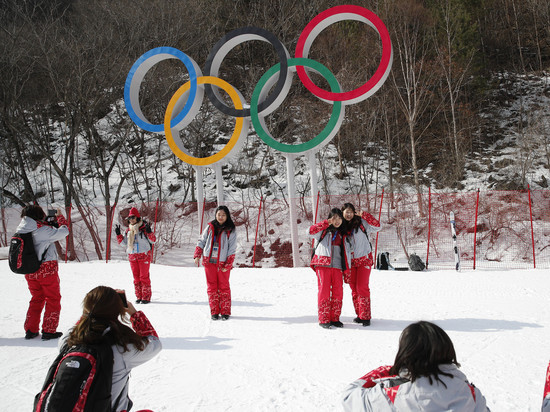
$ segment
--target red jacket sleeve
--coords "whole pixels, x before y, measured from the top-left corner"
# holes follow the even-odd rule
[[[201,257],[203,253],[203,249],[198,246],[196,246],[193,257],[193,259],[198,258],[196,257]]]
[[[142,311],[138,311],[133,314],[130,318],[131,323],[133,328],[138,335],[143,337],[150,336],[154,336],[158,338],[158,336],[155,330],[152,325],[148,319]]]
[[[324,220],[311,226],[309,230],[309,234],[312,235],[321,231],[329,227],[330,225],[328,221],[329,220]]]
[[[374,227],[380,227],[380,222],[369,213],[364,211],[361,216],[368,224]]]
[[[57,222],[60,226],[64,226],[63,225],[68,227],[68,223],[66,219],[63,215],[59,215],[58,217],[57,215]]]
[[[140,226],[140,231],[142,231],[149,240],[153,243],[156,241],[156,237],[154,233],[155,232],[147,233],[145,224],[144,224]],[[149,225],[151,224],[149,223],[148,223]]]
[[[389,372],[392,366],[382,366],[378,368],[371,371],[359,379],[366,381],[363,385],[364,388],[370,388],[375,386],[376,384],[373,380],[391,376]]]
[[[224,262],[220,262],[220,269],[225,269],[230,270],[232,269],[235,258],[235,255],[234,254],[228,256],[226,261]]]

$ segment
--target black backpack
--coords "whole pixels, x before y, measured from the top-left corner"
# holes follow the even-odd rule
[[[409,260],[408,263],[411,270],[416,271],[422,271],[426,268],[424,263],[419,256],[413,253],[409,256]]]
[[[41,391],[35,396],[33,412],[51,411],[56,412],[69,412],[75,410],[87,412],[111,412],[111,394],[113,367],[113,353],[110,341],[95,345],[76,345],[70,348],[64,343],[60,353],[52,364],[49,369]]]
[[[35,250],[32,232],[24,233],[17,232],[12,236],[9,249],[9,265],[12,272],[20,274],[29,274],[38,271],[47,251],[47,248],[41,259],[39,259]]]
[[[377,264],[376,268],[379,270],[389,270],[390,265],[389,262],[389,252],[382,252],[378,254],[377,259]]]

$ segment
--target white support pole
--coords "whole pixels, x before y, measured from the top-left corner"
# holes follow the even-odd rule
[[[311,190],[312,212],[312,219],[314,219],[317,214],[317,202],[318,186],[317,167],[316,169],[315,154],[317,152],[310,151],[308,154],[308,158],[310,171],[311,181]]]
[[[200,226],[202,217],[202,213],[204,205],[204,196],[203,173],[203,168],[198,166],[194,166],[195,173],[196,177],[196,189],[197,203],[198,211],[197,209],[198,217],[198,224],[199,234],[201,228]]]
[[[290,220],[291,240],[292,245],[293,267],[298,267],[299,265],[298,231],[297,230],[297,217],[295,201],[296,197],[295,183],[294,179],[295,175],[294,162],[295,156],[289,154],[285,154],[287,165],[287,179],[288,185],[289,207]]]
[[[224,190],[223,179],[222,170],[222,166],[219,162],[215,164],[214,163],[214,168],[216,177],[217,199],[218,206],[223,205],[224,203]]]

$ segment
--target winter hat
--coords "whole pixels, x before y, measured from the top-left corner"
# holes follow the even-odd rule
[[[133,216],[137,218],[141,217],[140,216],[139,212],[136,207],[132,207],[130,210],[128,217],[132,217]]]

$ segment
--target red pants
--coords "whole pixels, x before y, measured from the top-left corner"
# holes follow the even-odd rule
[[[56,332],[59,321],[61,307],[60,302],[61,298],[60,289],[60,280],[58,274],[58,265],[57,261],[48,261],[43,263],[38,271],[32,274],[25,275],[28,284],[28,288],[31,294],[31,298],[24,325],[24,330],[38,333],[39,329],[40,319],[42,311],[45,307],[42,325],[42,332],[51,333]]]
[[[231,293],[229,281],[230,274],[230,270],[225,271],[219,270],[217,264],[205,263],[204,266],[206,275],[207,287],[207,291],[211,313],[213,315],[218,314],[231,315]]]
[[[353,304],[358,317],[363,320],[371,320],[371,315],[370,292],[369,283],[371,268],[369,267],[362,266],[360,267],[352,267],[350,279],[349,283],[352,293]]]
[[[338,321],[341,313],[343,294],[343,277],[342,270],[337,268],[323,267],[316,267],[316,271],[318,282],[318,313],[319,323],[326,323]]]
[[[145,260],[130,260],[130,264],[134,279],[135,294],[137,299],[142,300],[146,300],[150,301],[152,296],[150,276],[150,259],[148,258]]]

